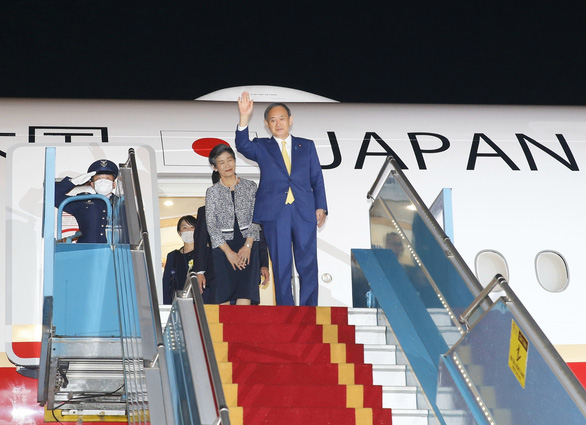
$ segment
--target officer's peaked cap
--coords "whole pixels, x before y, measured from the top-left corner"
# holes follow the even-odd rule
[[[91,172],[96,172],[96,174],[112,174],[115,179],[118,175],[119,170],[115,163],[109,160],[102,159],[94,162],[90,165],[88,169],[88,173]]]

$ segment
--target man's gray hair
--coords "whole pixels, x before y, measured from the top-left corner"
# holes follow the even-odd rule
[[[280,103],[274,103],[270,104],[265,110],[264,115],[265,122],[267,119],[267,118],[269,111],[275,107],[281,106],[282,107],[285,109],[289,118],[291,115],[291,111],[287,105],[279,102]]]

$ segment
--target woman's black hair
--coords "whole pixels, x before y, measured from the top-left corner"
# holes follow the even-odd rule
[[[182,217],[181,217],[178,222],[177,225],[177,232],[180,233],[181,223],[184,221],[189,224],[195,227],[197,222],[196,218],[191,215],[186,215]]]
[[[216,165],[216,158],[225,152],[228,152],[235,160],[235,154],[233,150],[230,146],[221,143],[221,144],[216,145],[211,151],[209,155],[209,163],[215,167]]]

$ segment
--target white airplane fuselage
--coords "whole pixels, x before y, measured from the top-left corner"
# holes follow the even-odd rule
[[[292,134],[315,140],[323,170],[329,207],[326,225],[318,231],[318,256],[320,283],[319,305],[352,305],[350,249],[370,247],[369,204],[366,195],[387,155],[394,155],[404,166],[404,172],[428,206],[443,187],[453,189],[454,245],[473,271],[475,255],[483,249],[494,249],[507,258],[511,286],[554,345],[579,347],[586,363],[586,331],[583,327],[583,305],[586,298],[586,262],[584,258],[586,195],[586,107],[452,106],[316,103],[292,103]],[[0,290],[6,301],[0,313],[0,342],[4,346],[13,325],[37,327],[41,322],[41,256],[39,202],[42,203],[42,173],[37,169],[44,146],[58,146],[58,177],[83,173],[91,161],[106,156],[115,162],[124,162],[127,147],[141,147],[152,153],[155,170],[153,196],[203,196],[210,183],[211,170],[204,149],[217,138],[234,145],[234,133],[239,118],[236,102],[170,101],[44,100],[4,99],[0,101],[0,156],[3,228],[2,239],[8,242],[0,248],[0,267],[7,272],[0,279]],[[535,256],[544,249],[559,252],[568,263],[570,282],[564,292],[550,292],[539,285],[535,273]],[[257,103],[249,126],[251,135],[270,136],[263,122],[264,103]],[[260,176],[256,164],[237,155],[237,174],[257,180]],[[29,257],[17,258],[13,252],[27,252]],[[151,218],[157,222],[159,211],[151,211]],[[332,281],[320,277],[329,274]],[[41,195],[31,203],[29,198]]]

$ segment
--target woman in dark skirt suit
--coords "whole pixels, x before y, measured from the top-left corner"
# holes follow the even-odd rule
[[[185,244],[182,247],[168,253],[163,274],[163,304],[172,304],[175,292],[183,289],[188,273],[192,266],[195,257],[194,242],[194,232],[197,222],[195,218],[189,214],[180,218],[177,224],[177,232]]]
[[[208,231],[213,248],[212,252],[216,284],[216,303],[227,304],[234,300],[237,304],[246,305],[259,302],[260,271],[258,245],[260,228],[258,224],[252,223],[252,219],[257,186],[254,182],[237,176],[234,151],[228,145],[220,144],[213,148],[208,159],[215,172],[219,173],[220,179],[217,183],[207,189],[205,211]]]

